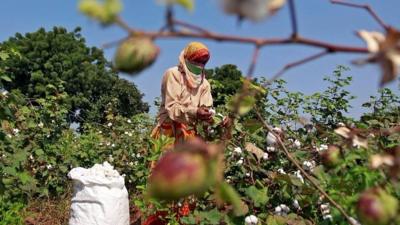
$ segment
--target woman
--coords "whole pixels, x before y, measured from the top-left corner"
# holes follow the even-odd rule
[[[161,135],[164,135],[175,138],[175,144],[182,142],[196,135],[196,124],[201,121],[211,121],[213,113],[209,110],[213,103],[210,85],[205,76],[205,70],[204,68],[210,57],[209,49],[204,44],[197,42],[190,42],[179,55],[179,65],[168,69],[164,74],[161,87],[162,96],[160,110],[157,119],[157,124],[152,133],[152,137],[157,138]]]

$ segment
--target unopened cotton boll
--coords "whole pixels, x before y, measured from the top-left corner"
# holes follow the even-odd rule
[[[256,216],[252,215],[248,216],[245,218],[245,225],[256,225],[258,222],[258,218]]]

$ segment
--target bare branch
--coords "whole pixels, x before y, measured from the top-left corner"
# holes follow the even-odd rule
[[[121,28],[125,30],[129,33],[132,33],[133,34],[137,32],[127,24],[121,17],[117,17],[115,20],[115,24],[116,24],[121,27]]]
[[[256,46],[253,53],[251,63],[248,70],[248,76],[252,76],[254,72],[258,59],[260,47],[258,46]]]
[[[317,59],[330,53],[329,51],[325,50],[323,50],[323,51],[313,55],[307,57],[297,61],[295,61],[291,63],[286,64],[279,72],[274,75],[271,79],[267,81],[267,84],[270,84],[281,76],[288,70],[292,68],[306,63]]]
[[[292,38],[296,38],[298,35],[298,29],[296,13],[295,9],[294,0],[289,0],[289,10],[291,19],[292,31]]]
[[[294,164],[294,165],[303,175],[320,193],[335,207],[340,211],[343,216],[347,219],[350,224],[355,225],[353,221],[346,211],[335,201],[324,191],[322,187],[320,187],[310,175],[305,171],[297,160],[292,156],[283,143],[279,136],[274,132],[273,131],[271,127],[269,126],[261,115],[257,108],[255,108],[255,111],[258,118],[262,123],[263,126],[266,130],[274,135],[276,139],[278,144],[290,162]]]
[[[185,22],[178,20],[173,20],[173,24],[182,26],[183,27],[190,29],[194,31],[195,31],[206,34],[210,34],[210,31],[207,30],[198,26]]]
[[[350,3],[343,0],[331,0],[331,3],[334,4],[342,5],[351,7],[365,9],[375,20],[377,22],[386,30],[389,29],[389,26],[385,24],[385,23],[378,15],[370,6],[371,5],[364,4]]]
[[[122,42],[127,39],[129,38],[127,37],[123,37],[125,38],[121,38],[121,39],[106,43],[102,45],[102,48],[105,49],[113,47],[120,44]]]

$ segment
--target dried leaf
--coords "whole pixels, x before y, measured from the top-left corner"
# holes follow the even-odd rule
[[[350,136],[351,130],[349,128],[345,127],[340,127],[336,129],[335,128],[334,132],[347,139],[351,137]]]
[[[253,144],[251,143],[246,143],[245,148],[248,151],[252,153],[256,156],[258,160],[262,159],[264,154],[264,151]]]
[[[376,155],[372,155],[370,159],[370,164],[371,168],[376,169],[382,166],[382,165],[393,166],[394,164],[395,159],[392,155],[382,154],[374,154]]]
[[[382,72],[381,82],[381,86],[389,82],[394,80],[397,76],[399,72],[400,62],[400,31],[391,28],[387,30],[386,36],[378,32],[372,32],[361,30],[357,32],[358,36],[363,39],[366,43],[369,51],[371,53],[366,59],[356,60],[355,63],[360,65],[368,63],[377,63],[380,65]]]

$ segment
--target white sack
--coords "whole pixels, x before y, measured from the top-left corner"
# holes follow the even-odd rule
[[[78,168],[74,168],[68,173],[68,177],[74,181],[74,194],[72,198],[69,225],[129,225],[129,202],[127,189],[125,188],[124,179],[107,161],[102,164],[96,164],[91,168],[87,169],[79,167]]]

